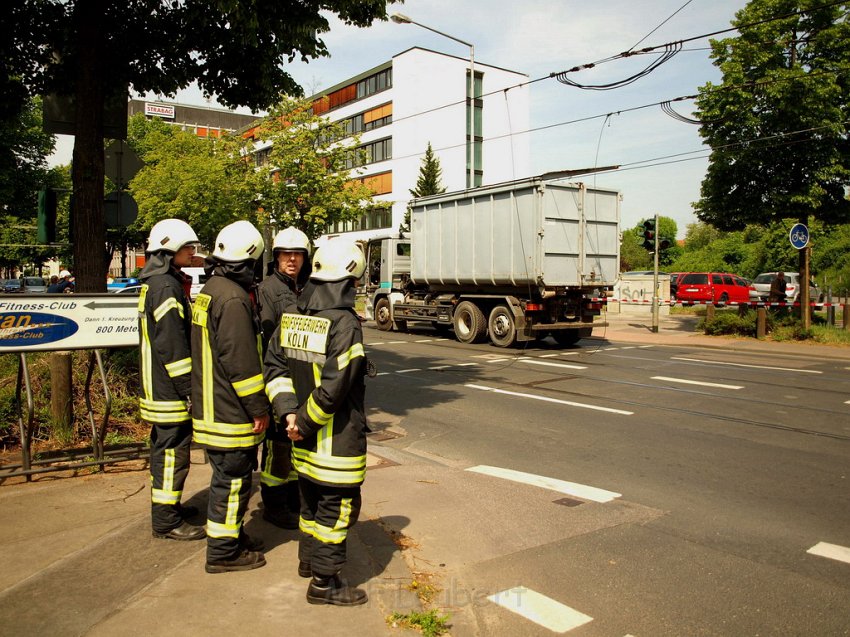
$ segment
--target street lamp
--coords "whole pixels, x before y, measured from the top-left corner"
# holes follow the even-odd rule
[[[400,13],[393,13],[389,18],[394,22],[400,24],[413,24],[447,38],[462,44],[468,46],[470,50],[470,81],[468,94],[470,98],[468,123],[469,129],[469,142],[467,152],[468,168],[467,187],[470,188],[474,187],[474,120],[475,100],[474,49],[474,45],[470,43],[421,23],[414,20]]]

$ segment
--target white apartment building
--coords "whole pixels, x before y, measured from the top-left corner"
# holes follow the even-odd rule
[[[396,55],[390,60],[310,97],[314,104],[314,112],[337,122],[344,122],[349,131],[361,134],[361,144],[369,158],[359,177],[372,187],[377,201],[387,202],[387,210],[366,215],[358,221],[334,225],[327,236],[344,233],[355,239],[365,239],[397,231],[404,219],[410,190],[415,188],[426,149],[429,142],[442,168],[442,182],[449,192],[467,188],[469,177],[467,158],[470,145],[468,83],[471,60],[414,46]],[[529,123],[529,92],[527,75],[476,61],[474,65],[475,79],[473,158],[474,186],[493,184],[530,176]]]

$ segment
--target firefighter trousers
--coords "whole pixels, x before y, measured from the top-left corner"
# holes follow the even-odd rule
[[[292,466],[291,453],[291,442],[288,438],[284,441],[271,439],[267,436],[263,445],[260,480],[262,500],[265,508],[270,511],[287,511],[298,512],[300,508],[299,490],[297,473]]]
[[[189,471],[192,430],[191,422],[167,426],[156,424],[152,425],[150,440],[151,514],[153,532],[166,533],[178,527],[182,522],[180,504],[183,488]]]
[[[350,487],[334,487],[318,484],[300,476],[298,483],[300,488],[301,504],[299,560],[310,564],[315,577],[328,577],[338,573],[346,562],[346,543],[348,530],[357,522],[361,508],[361,499],[360,486]]]
[[[240,554],[239,538],[250,495],[252,474],[257,455],[256,445],[248,448],[224,451],[209,449],[207,453],[212,470],[207,515],[207,562],[232,560]]]

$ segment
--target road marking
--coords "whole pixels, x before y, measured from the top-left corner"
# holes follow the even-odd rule
[[[728,389],[742,389],[744,386],[722,384],[707,382],[682,379],[662,376],[653,376],[652,379],[670,382],[687,384]]]
[[[633,349],[637,347],[638,346],[622,346],[621,349],[624,350]]]
[[[585,366],[574,365],[561,363],[557,363],[545,361],[531,359],[521,358],[520,361],[529,364],[562,368],[571,369],[587,369],[587,367]]]
[[[622,494],[590,486],[548,477],[503,468],[484,465],[477,465],[466,470],[543,488],[587,500],[603,503],[619,498]]]
[[[372,343],[368,343],[368,345],[373,346],[379,345],[383,345],[386,343],[382,342],[370,342]]]
[[[813,547],[807,550],[808,553],[847,563],[850,563],[850,548],[824,542],[820,542]]]
[[[850,404],[850,400],[846,401],[845,400],[845,404]]]
[[[462,367],[469,366],[474,366],[479,364],[475,362],[470,362],[468,363],[461,363],[456,365]]]
[[[408,341],[393,341],[389,342],[384,343],[388,345],[397,344],[403,344],[407,342]]]
[[[761,369],[787,371],[802,373],[822,374],[822,371],[768,366],[754,365],[737,363],[706,360],[681,357],[671,357],[671,360],[679,360],[689,362],[695,362],[711,364],[733,366],[737,367]]]
[[[553,354],[549,354],[541,355],[540,358],[550,358],[559,356],[561,354],[555,353]]]
[[[432,342],[437,339],[420,339],[422,340],[417,340],[413,342],[420,343],[427,343]]]
[[[448,365],[440,365],[438,366],[434,366],[427,368],[430,370],[437,370],[446,369],[452,366]]]
[[[585,614],[526,587],[520,586],[490,595],[487,599],[498,605],[556,633],[565,633],[578,627],[593,621],[593,618]]]
[[[389,372],[379,372],[375,375],[378,376],[389,375]]]
[[[528,398],[536,400],[577,407],[606,412],[623,415],[633,415],[634,412],[608,408],[595,405],[562,400],[539,395],[535,395],[510,391],[472,384],[466,384],[466,387],[512,396]]]
[[[420,371],[422,370],[419,368],[412,368],[410,369],[398,370],[394,373],[401,374]]]
[[[512,360],[508,358],[498,358],[494,359],[488,359],[487,362],[490,363],[495,363],[504,362],[510,360]]]

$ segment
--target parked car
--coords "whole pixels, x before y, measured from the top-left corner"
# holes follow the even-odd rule
[[[22,282],[23,292],[28,293],[46,293],[48,285],[46,281],[41,277],[23,277]]]
[[[21,293],[23,290],[22,285],[20,279],[9,279],[4,282],[3,288],[3,292],[8,294],[13,293]]]
[[[140,294],[142,288],[141,284],[136,284],[134,285],[127,285],[126,287],[109,289],[108,291],[112,293],[126,295],[136,295]]]
[[[723,305],[730,303],[749,303],[749,282],[738,275],[728,273],[704,272],[702,273],[685,273],[678,277],[676,299],[684,304],[699,302]]]
[[[112,292],[120,290],[126,287],[139,284],[139,279],[132,277],[116,277],[111,280],[112,281],[107,283],[107,291]]]
[[[768,301],[772,282],[776,279],[778,272],[769,272],[759,274],[752,282],[749,291],[749,297],[752,302],[763,302]],[[787,283],[786,288],[786,302],[791,303],[795,303],[799,301],[800,287],[800,277],[798,272],[784,272],[784,277]],[[809,286],[810,302],[818,302],[820,299],[820,289],[811,281]]]
[[[684,273],[675,272],[670,274],[670,294],[672,299],[677,299],[678,280]]]

